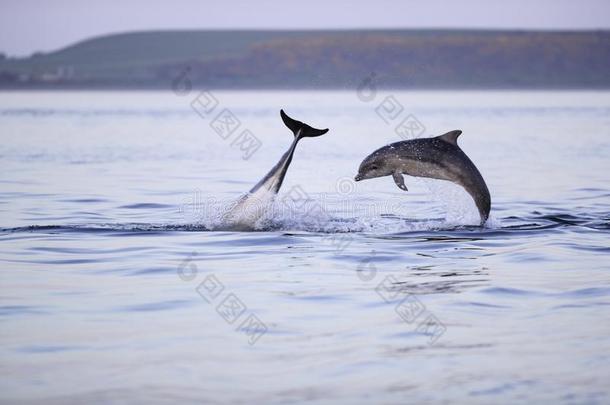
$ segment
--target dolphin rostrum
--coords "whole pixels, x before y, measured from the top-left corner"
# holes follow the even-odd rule
[[[457,143],[457,138],[463,131],[455,130],[439,136],[430,138],[421,138],[393,143],[377,150],[364,159],[355,178],[355,181],[391,175],[399,189],[407,191],[407,187],[404,183],[403,174],[418,177],[423,177],[450,181],[463,187],[473,199],[480,215],[481,225],[485,223],[489,216],[491,201],[487,186],[479,171],[474,164],[460,148]]]
[[[297,145],[300,139],[308,137],[317,137],[327,133],[329,129],[317,129],[290,117],[281,109],[280,114],[285,125],[293,132],[294,136],[293,142],[275,166],[245,195],[224,215],[224,220],[233,229],[249,229],[253,228],[257,220],[263,215],[268,203],[279,191],[291,162]]]

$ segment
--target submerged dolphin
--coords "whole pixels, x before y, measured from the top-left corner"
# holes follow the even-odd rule
[[[439,136],[430,138],[422,138],[398,142],[382,147],[365,158],[361,164],[355,181],[391,175],[399,188],[407,191],[402,174],[406,174],[411,176],[447,180],[462,186],[474,200],[480,215],[481,225],[485,223],[489,216],[491,201],[489,192],[485,182],[477,168],[464,152],[458,147],[457,138],[463,131],[455,130]]]
[[[300,139],[307,137],[318,137],[328,132],[328,129],[316,129],[302,122],[292,119],[281,109],[280,114],[284,124],[294,133],[294,138],[291,145],[278,162],[256,185],[233,206],[224,216],[225,223],[234,229],[251,229],[259,218],[263,215],[268,202],[278,193],[280,189],[289,166],[290,166],[296,146]]]

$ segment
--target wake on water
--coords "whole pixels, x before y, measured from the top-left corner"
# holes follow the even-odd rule
[[[246,194],[233,203],[222,203],[215,207],[206,207],[194,221],[208,230],[219,231],[300,231],[322,233],[347,233],[358,232],[383,234],[392,233],[453,229],[463,227],[479,228],[479,215],[473,203],[467,194],[453,185],[441,185],[431,189],[438,201],[452,201],[452,204],[446,204],[446,218],[421,220],[403,217],[399,214],[406,197],[388,200],[381,204],[377,203],[369,204],[349,195],[310,195],[301,190],[294,193],[294,189],[280,197],[271,191],[255,196]],[[491,217],[484,226],[489,229],[498,228],[501,224],[495,219]],[[244,229],[243,223],[251,224]],[[239,207],[237,215],[234,207]]]
[[[375,220],[336,218],[331,218],[327,223],[319,223],[311,218],[292,218],[286,222],[276,219],[263,221],[257,228],[248,232],[281,232],[285,233],[302,232],[314,234],[361,234],[370,236],[415,235],[422,234],[449,233],[453,235],[478,235],[482,237],[519,232],[534,232],[560,228],[583,228],[591,230],[610,231],[610,217],[585,214],[576,215],[561,213],[549,213],[545,214],[535,211],[526,216],[503,218],[502,221],[494,220],[483,227],[476,225],[461,225],[448,222],[441,218],[425,220],[412,219],[391,215],[383,215]],[[35,225],[0,229],[0,234],[27,233],[94,233],[119,235],[132,234],[148,234],[178,232],[226,232],[230,229],[214,228],[202,223],[190,224],[119,223],[97,223],[93,224]]]
[[[610,218],[606,215],[551,213],[532,212],[526,215],[507,217],[500,220],[492,216],[484,227],[456,221],[448,215],[447,218],[415,219],[393,214],[381,214],[376,217],[350,217],[330,214],[319,210],[317,204],[310,202],[303,208],[311,207],[310,211],[287,211],[278,207],[278,202],[274,200],[263,216],[256,223],[254,229],[236,231],[229,226],[223,226],[222,215],[208,213],[207,218],[192,223],[109,223],[51,225],[35,225],[0,229],[0,233],[6,234],[27,232],[42,233],[106,233],[115,235],[136,234],[150,234],[172,232],[280,232],[285,233],[302,232],[314,234],[361,234],[371,236],[413,235],[443,233],[487,236],[526,231],[532,232],[549,230],[554,228],[577,227],[605,231],[610,230]]]
[[[252,228],[235,227],[235,207],[245,200],[246,194],[234,201],[212,200],[215,204],[206,204],[196,201],[180,206],[179,211],[188,218],[187,223],[107,223],[48,225],[37,225],[0,229],[1,233],[30,232],[57,233],[70,232],[131,233],[188,232],[301,232],[327,234],[362,233],[368,235],[391,235],[415,233],[454,232],[480,233],[481,235],[507,231],[532,231],[567,226],[581,226],[591,229],[610,230],[610,219],[605,215],[583,214],[559,212],[543,213],[535,211],[527,215],[499,219],[492,213],[484,226],[478,226],[479,216],[472,200],[461,188],[448,182],[424,179],[416,179],[424,182],[433,197],[445,210],[445,217],[425,219],[411,218],[402,215],[407,197],[398,194],[399,198],[381,204],[359,199],[352,195],[301,194],[295,197],[289,193],[279,196],[269,191],[254,199],[250,198],[247,206],[240,211],[240,222],[252,222]]]

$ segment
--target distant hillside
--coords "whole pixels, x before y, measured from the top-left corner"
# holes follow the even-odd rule
[[[0,88],[170,88],[173,79],[188,67],[190,78],[196,86],[218,88],[353,88],[374,71],[381,86],[402,88],[610,88],[610,31],[563,32],[431,30],[353,30],[349,31],[178,31],[126,33],[90,39],[48,54],[36,54],[24,59],[0,58]]]

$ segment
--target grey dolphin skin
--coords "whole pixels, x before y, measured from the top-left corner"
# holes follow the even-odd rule
[[[479,171],[474,164],[460,148],[457,143],[457,138],[463,131],[455,130],[439,136],[430,138],[421,138],[393,143],[377,150],[364,159],[355,178],[356,181],[385,176],[392,175],[395,182],[400,189],[407,191],[402,174],[406,174],[411,176],[447,180],[462,186],[470,195],[473,199],[479,212],[482,225],[486,222],[489,216],[491,201],[487,186]]]
[[[231,228],[244,229],[252,228],[256,222],[264,212],[265,206],[270,194],[274,195],[278,193],[280,189],[293,157],[297,144],[302,138],[311,137],[318,137],[328,132],[328,129],[317,129],[290,117],[282,110],[280,110],[281,117],[285,125],[293,132],[294,136],[293,142],[275,166],[244,196],[240,199],[234,207],[224,216]]]
[[[282,157],[278,163],[268,172],[266,176],[262,179],[250,190],[249,194],[254,194],[259,189],[263,187],[275,193],[279,191],[289,166],[292,160],[297,143],[303,138],[308,137],[317,137],[327,133],[329,129],[316,129],[306,124],[291,118],[282,110],[280,110],[281,117],[285,125],[293,132],[294,136],[293,142],[288,150]]]

